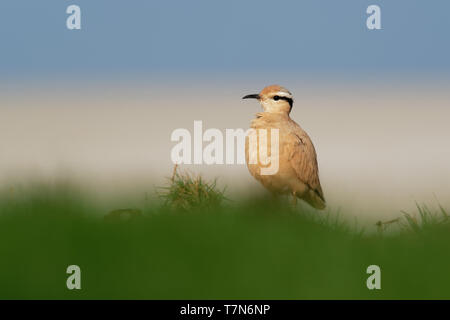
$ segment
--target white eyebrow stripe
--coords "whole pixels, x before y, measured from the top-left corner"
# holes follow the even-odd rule
[[[292,98],[292,95],[289,93],[284,91],[280,91],[275,94],[282,97],[285,97]]]

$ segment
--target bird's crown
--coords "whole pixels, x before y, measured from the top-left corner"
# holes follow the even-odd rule
[[[271,98],[275,96],[284,97],[284,98],[293,99],[292,93],[285,88],[279,85],[271,85],[266,87],[260,92],[260,96],[263,97]]]

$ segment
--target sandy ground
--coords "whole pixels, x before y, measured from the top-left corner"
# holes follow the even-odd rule
[[[128,206],[134,203],[121,203],[128,195],[138,203],[145,193],[153,194],[154,186],[161,185],[172,170],[170,152],[175,143],[169,140],[173,129],[184,128],[193,131],[193,120],[202,120],[204,128],[246,128],[255,113],[260,111],[258,103],[239,99],[245,94],[258,92],[259,87],[229,85],[226,90],[213,85],[192,84],[187,88],[170,88],[150,85],[130,87],[101,86],[81,89],[34,89],[5,92],[0,99],[0,185],[25,183],[34,177],[50,181],[65,178],[73,180],[103,199],[114,199],[116,206]],[[414,201],[436,203],[435,197],[444,205],[450,208],[450,91],[448,86],[404,86],[386,85],[368,86],[344,84],[322,86],[299,84],[289,86],[295,97],[294,109],[291,115],[310,135],[316,147],[322,184],[329,207],[334,210],[338,208],[362,218],[385,219],[398,216],[401,210],[413,211]],[[229,196],[234,197],[249,190],[263,191],[262,187],[252,179],[244,165],[197,165],[185,167],[210,177],[218,177],[220,184],[227,185]]]

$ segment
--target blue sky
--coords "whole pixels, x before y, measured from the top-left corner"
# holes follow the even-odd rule
[[[313,72],[355,73],[388,72],[393,73],[428,72],[448,75],[450,71],[450,0],[421,1],[413,0],[307,0],[303,1],[183,0],[148,1],[82,0],[1,0],[0,5],[0,79],[54,75],[90,76],[117,73],[145,74],[170,72],[184,74],[210,72]],[[382,11],[382,30],[370,31],[365,27],[366,9],[369,4],[378,4]],[[66,7],[71,4],[78,4],[82,11],[82,30],[72,31],[66,29]]]

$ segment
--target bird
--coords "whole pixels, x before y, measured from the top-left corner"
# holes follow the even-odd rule
[[[245,152],[247,167],[252,176],[275,195],[286,194],[292,194],[292,204],[296,207],[298,198],[303,200],[313,207],[321,210],[326,207],[326,203],[320,182],[316,151],[309,135],[289,116],[293,106],[293,95],[284,87],[277,85],[266,86],[259,94],[244,95],[243,99],[257,99],[262,106],[263,112],[257,113],[250,126],[254,131],[259,142],[260,129],[278,129],[279,138],[278,149],[279,164],[278,171],[273,174],[265,175],[261,174],[261,168],[265,167],[263,159],[258,159],[258,149],[249,147],[249,134],[246,138]],[[249,163],[249,158],[255,155],[251,152],[256,152],[255,163]]]

